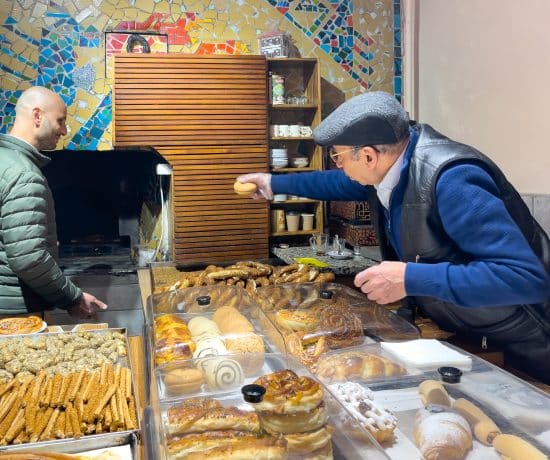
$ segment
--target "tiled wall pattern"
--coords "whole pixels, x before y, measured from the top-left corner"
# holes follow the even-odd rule
[[[0,0],[0,132],[7,132],[13,121],[15,102],[22,91],[32,85],[45,85],[57,91],[68,105],[69,134],[57,147],[77,150],[108,150],[112,148],[112,77],[105,69],[105,31],[144,31],[167,34],[169,52],[243,54],[258,53],[257,36],[261,33],[278,29],[290,34],[294,45],[303,57],[318,57],[321,61],[322,77],[347,97],[365,90],[383,90],[400,94],[400,53],[395,60],[393,55],[400,50],[400,12],[398,0],[231,0],[183,0],[177,1],[153,0]]]

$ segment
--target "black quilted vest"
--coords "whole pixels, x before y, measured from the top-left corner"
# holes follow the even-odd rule
[[[418,134],[418,140],[410,161],[401,217],[401,244],[404,262],[434,263],[444,261],[463,265],[471,260],[469,255],[462,252],[446,234],[437,213],[435,191],[438,177],[444,168],[461,162],[476,163],[485,169],[492,177],[501,192],[501,197],[510,214],[549,273],[550,268],[550,243],[547,235],[532,216],[523,200],[496,165],[487,157],[471,147],[453,141],[443,136],[428,125],[421,124],[414,127]],[[537,328],[550,338],[550,301],[539,305],[514,305],[499,307],[485,307],[469,308],[461,307],[429,297],[408,298],[410,304],[418,307],[442,329],[487,338],[500,343],[516,342],[523,339],[533,328]],[[383,222],[375,222],[384,259],[396,259],[395,253],[387,242]],[[372,213],[372,217],[383,216],[381,205],[373,192],[370,202],[379,208],[379,213]]]

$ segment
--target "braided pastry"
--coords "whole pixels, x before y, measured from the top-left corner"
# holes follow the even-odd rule
[[[174,314],[161,315],[155,319],[155,335],[156,339],[155,348],[155,362],[157,365],[176,360],[191,359],[195,350],[195,343],[192,341],[189,329],[183,319]]]

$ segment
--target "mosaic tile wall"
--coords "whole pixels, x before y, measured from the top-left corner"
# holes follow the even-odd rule
[[[105,35],[112,30],[166,35],[169,52],[198,53],[253,54],[258,52],[257,36],[261,33],[279,29],[290,34],[294,45],[302,57],[317,57],[321,60],[322,77],[346,98],[366,90],[384,90],[401,96],[400,9],[399,0],[231,0],[56,0],[0,0],[0,132],[7,132],[13,121],[15,102],[22,91],[32,85],[42,85],[52,88],[61,95],[68,107],[69,134],[57,148],[88,150],[107,150],[112,148],[112,74],[106,70]]]

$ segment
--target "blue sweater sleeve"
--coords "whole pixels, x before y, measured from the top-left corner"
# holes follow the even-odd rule
[[[367,200],[367,188],[359,183],[346,176],[342,170],[328,170],[305,173],[279,174],[272,174],[271,185],[274,194],[284,193],[319,200],[346,201],[362,201]]]
[[[465,265],[454,265],[446,262],[431,264],[407,263],[405,277],[406,294],[413,296],[418,295],[435,297],[456,305],[468,307],[541,303],[550,297],[550,281],[544,268],[508,212],[499,196],[496,184],[485,170],[473,164],[463,164],[451,168],[441,174],[436,186],[437,206],[444,227],[448,235],[464,252],[472,255],[472,261]]]

